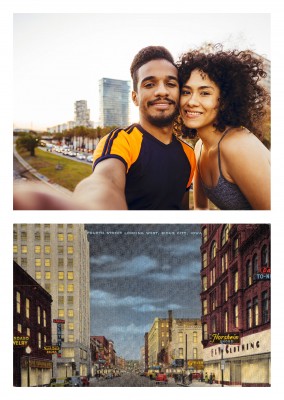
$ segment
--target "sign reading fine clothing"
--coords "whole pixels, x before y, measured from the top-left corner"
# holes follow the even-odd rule
[[[240,336],[239,332],[228,332],[226,333],[212,333],[210,336],[210,343],[219,344],[239,344],[240,342]]]

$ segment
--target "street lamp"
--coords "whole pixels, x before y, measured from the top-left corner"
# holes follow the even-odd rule
[[[68,364],[67,363],[65,364],[66,370],[66,377],[67,379],[67,374]]]
[[[32,350],[30,346],[27,346],[25,349],[25,351],[27,355],[27,386],[30,387],[30,355]]]

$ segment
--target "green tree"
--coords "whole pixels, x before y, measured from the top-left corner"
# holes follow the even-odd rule
[[[35,156],[35,148],[39,146],[40,140],[40,138],[35,134],[31,132],[29,133],[27,133],[19,137],[16,142],[16,145],[29,151],[31,156]]]

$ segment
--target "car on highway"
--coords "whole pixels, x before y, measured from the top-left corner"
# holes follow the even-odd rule
[[[77,154],[76,158],[80,160],[85,160],[86,158],[86,156],[85,155],[81,153],[77,153]]]
[[[168,379],[166,374],[164,373],[158,373],[156,377],[156,384],[157,384],[161,383],[166,384],[168,383]]]
[[[93,155],[89,155],[90,156],[87,156],[86,160],[88,161],[86,162],[91,162],[92,164],[93,160]]]

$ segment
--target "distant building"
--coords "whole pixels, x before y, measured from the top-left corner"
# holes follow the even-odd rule
[[[126,127],[129,125],[130,117],[130,83],[129,81],[105,78],[99,79],[99,124],[101,127],[112,126]]]
[[[75,126],[83,126],[92,128],[93,127],[93,123],[90,119],[90,109],[88,109],[86,100],[80,100],[75,102],[74,107],[74,112]]]
[[[14,239],[13,243],[14,259],[28,274],[53,297],[52,310],[52,345],[60,344],[61,349],[58,355],[53,355],[53,376],[58,377],[76,375],[74,374],[88,375],[90,367],[90,312],[89,289],[90,280],[89,275],[90,270],[89,263],[89,243],[87,239],[87,233],[84,229],[84,225],[78,224],[14,224]]]
[[[13,386],[41,386],[49,383],[52,376],[52,357],[44,348],[52,344],[51,327],[51,308],[52,298],[50,294],[44,289],[26,272],[14,261],[13,266]]]
[[[202,263],[201,276],[202,290],[201,294],[202,312],[202,336],[205,371],[209,374],[214,373],[217,381],[230,385],[255,386],[270,386],[271,358],[271,333],[270,286],[270,225],[264,224],[203,224],[202,229],[202,242],[201,249]],[[229,336],[239,338],[235,343],[230,342],[220,343],[220,338]]]

